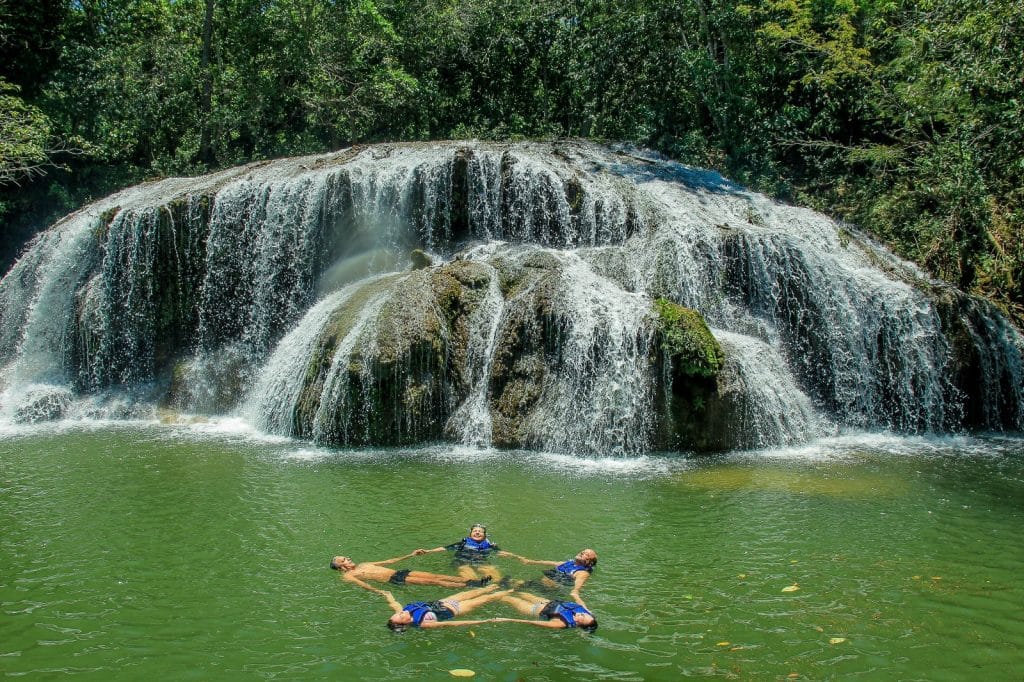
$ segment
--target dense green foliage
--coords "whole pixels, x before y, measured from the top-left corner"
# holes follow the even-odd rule
[[[1019,317],[1024,308],[1024,112],[1018,91],[1024,81],[1024,24],[1019,0],[696,0],[692,2],[581,0],[208,0],[0,0],[0,221],[9,252],[31,231],[84,201],[149,177],[195,173],[257,159],[333,149],[357,142],[403,139],[573,136],[632,141],[691,163],[711,167],[755,188],[817,208],[862,226],[932,273],[1000,302]]]

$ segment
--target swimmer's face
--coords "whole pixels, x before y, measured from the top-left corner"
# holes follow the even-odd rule
[[[478,541],[482,541],[486,536],[486,529],[482,526],[473,526],[470,531],[470,536],[473,540]]]
[[[344,556],[335,556],[332,561],[332,566],[337,569],[347,571],[355,567],[355,563],[351,558]]]
[[[597,553],[592,549],[585,549],[576,554],[576,561],[581,564],[588,566],[594,566],[597,562]]]
[[[592,615],[588,614],[580,613],[576,613],[574,616],[574,620],[577,626],[582,627],[587,627],[593,625],[595,619]]]

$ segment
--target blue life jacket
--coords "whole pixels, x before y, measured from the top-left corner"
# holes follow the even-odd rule
[[[574,617],[575,613],[593,615],[590,611],[578,603],[572,602],[561,602],[560,600],[554,610],[554,615],[558,616],[565,624],[567,628],[573,628],[577,627]]]
[[[479,562],[485,560],[490,552],[499,550],[498,546],[492,543],[486,538],[480,541],[476,541],[470,537],[466,537],[456,543],[446,546],[447,550],[455,552],[455,558],[462,561]]]
[[[416,627],[420,627],[425,616],[429,613],[434,613],[438,621],[451,619],[453,615],[449,609],[439,606],[437,602],[428,602],[418,601],[405,605],[403,609],[411,614],[412,618],[412,625]]]
[[[462,541],[463,548],[467,550],[482,552],[487,552],[496,547],[486,538],[479,542],[470,537],[465,537]]]
[[[586,571],[592,573],[593,567],[577,563],[575,559],[572,559],[557,566],[555,570],[563,574],[571,576],[574,573],[578,571]]]
[[[586,571],[589,573],[593,573],[593,567],[584,565],[577,563],[574,558],[544,572],[546,576],[563,584],[571,585],[575,582],[573,574],[578,571]]]

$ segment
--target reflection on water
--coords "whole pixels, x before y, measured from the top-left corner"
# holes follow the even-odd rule
[[[144,425],[9,433],[0,438],[0,673],[75,678],[450,679],[447,670],[466,667],[491,680],[673,680],[682,677],[741,679],[967,679],[1012,679],[1024,665],[1024,625],[1020,621],[1024,479],[1024,443],[1013,439],[904,439],[880,436],[838,438],[796,450],[697,459],[668,455],[626,460],[438,447],[415,450],[330,451],[281,440],[257,439],[238,426],[207,424],[170,428]],[[383,626],[389,611],[381,597],[341,582],[326,566],[330,555],[348,552],[358,560],[382,559],[454,541],[474,522],[485,522],[498,545],[529,557],[560,560],[593,545],[602,558],[583,594],[602,622],[594,636],[500,623],[395,636]],[[412,559],[403,566],[446,573],[453,569],[448,555]],[[433,589],[391,587],[401,601],[443,597]],[[534,578],[537,568],[502,559],[498,567],[513,577]],[[478,611],[481,617],[511,614],[495,603]]]
[[[762,468],[755,465],[740,466],[728,465],[704,468],[678,475],[677,480],[681,488],[705,491],[770,491],[794,494],[805,494],[847,497],[897,496],[906,493],[905,481],[841,465],[830,467],[813,467],[810,471],[803,467],[796,469]]]

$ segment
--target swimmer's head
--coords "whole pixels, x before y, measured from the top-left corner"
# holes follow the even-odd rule
[[[475,524],[470,527],[469,537],[477,541],[481,541],[486,538],[487,534],[487,528],[482,524]]]
[[[335,556],[332,560],[330,565],[331,569],[347,571],[355,567],[355,562],[350,558],[346,556]]]
[[[590,567],[596,566],[598,559],[597,553],[592,549],[589,548],[582,550],[577,554],[575,558],[578,563]]]
[[[598,624],[597,620],[591,613],[576,613],[573,617],[577,627],[588,632],[593,632],[597,630]]]
[[[387,627],[396,632],[402,632],[406,630],[413,621],[412,614],[404,610],[391,616],[387,622]]]

